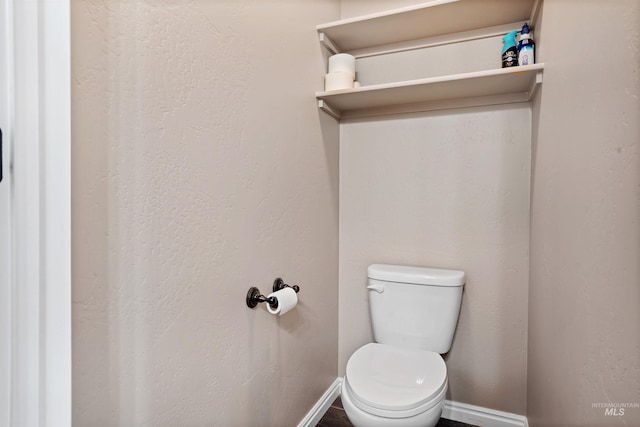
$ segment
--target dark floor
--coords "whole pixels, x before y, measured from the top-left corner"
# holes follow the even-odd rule
[[[342,406],[340,396],[334,402],[330,408],[317,425],[319,427],[353,427],[348,418]],[[441,418],[436,427],[475,427],[468,424]]]

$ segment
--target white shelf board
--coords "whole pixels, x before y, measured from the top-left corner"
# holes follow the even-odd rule
[[[345,52],[373,47],[478,30],[509,24],[532,20],[540,0],[436,0],[408,7],[318,25],[317,30],[323,42],[329,40],[326,46],[334,45],[333,50]]]
[[[537,85],[542,83],[543,63],[526,66],[482,71],[384,84],[365,86],[358,88],[316,93],[320,108],[336,118],[347,118],[416,111],[428,111],[433,110],[529,101],[535,92]]]

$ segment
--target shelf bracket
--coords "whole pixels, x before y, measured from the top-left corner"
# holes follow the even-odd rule
[[[342,50],[323,32],[319,32],[318,35],[319,41],[327,50],[333,54],[341,53]]]
[[[319,98],[318,103],[318,107],[325,112],[331,116],[338,120],[340,120],[342,116],[342,112],[339,110],[335,109],[328,104],[323,100]]]
[[[535,95],[539,86],[543,81],[543,75],[542,71],[540,71],[536,73],[535,78],[534,78],[528,91],[528,101],[531,101]]]

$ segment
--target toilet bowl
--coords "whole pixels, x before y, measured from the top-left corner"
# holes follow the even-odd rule
[[[343,407],[349,419],[355,427],[434,427],[440,419],[448,386],[446,365],[440,354],[447,353],[450,349],[460,307],[465,275],[463,271],[376,264],[368,267],[369,303],[375,342],[367,344],[354,352],[347,363],[346,371],[341,390]]]
[[[447,388],[446,366],[440,355],[431,351],[414,350],[376,343],[372,343],[364,346],[355,352],[349,360],[344,381],[342,385],[342,404],[350,420],[355,427],[431,427],[436,425],[441,415]]]

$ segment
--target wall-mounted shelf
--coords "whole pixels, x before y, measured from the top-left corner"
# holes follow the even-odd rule
[[[316,26],[320,40],[327,48],[335,53],[352,51],[424,39],[441,38],[460,33],[475,34],[476,38],[480,36],[479,32],[485,35],[493,33],[500,27],[498,33],[505,33],[519,27],[525,21],[534,22],[540,0],[436,0],[418,5],[328,23]]]
[[[359,58],[372,55],[384,55],[389,53],[461,42],[500,35],[521,27],[523,22],[535,23],[543,0],[435,0],[412,6],[333,22],[316,26],[320,42],[333,53],[348,52]],[[370,85],[352,89],[316,93],[319,107],[332,116],[342,119],[421,111],[429,111],[530,101],[542,80],[544,64],[536,64],[527,66],[481,71],[390,83]]]
[[[358,88],[316,93],[319,107],[329,114],[339,119],[373,116],[406,112],[439,110],[466,107],[492,105],[529,101],[534,95],[538,85],[542,82],[543,63],[533,65],[475,72],[368,86]]]

